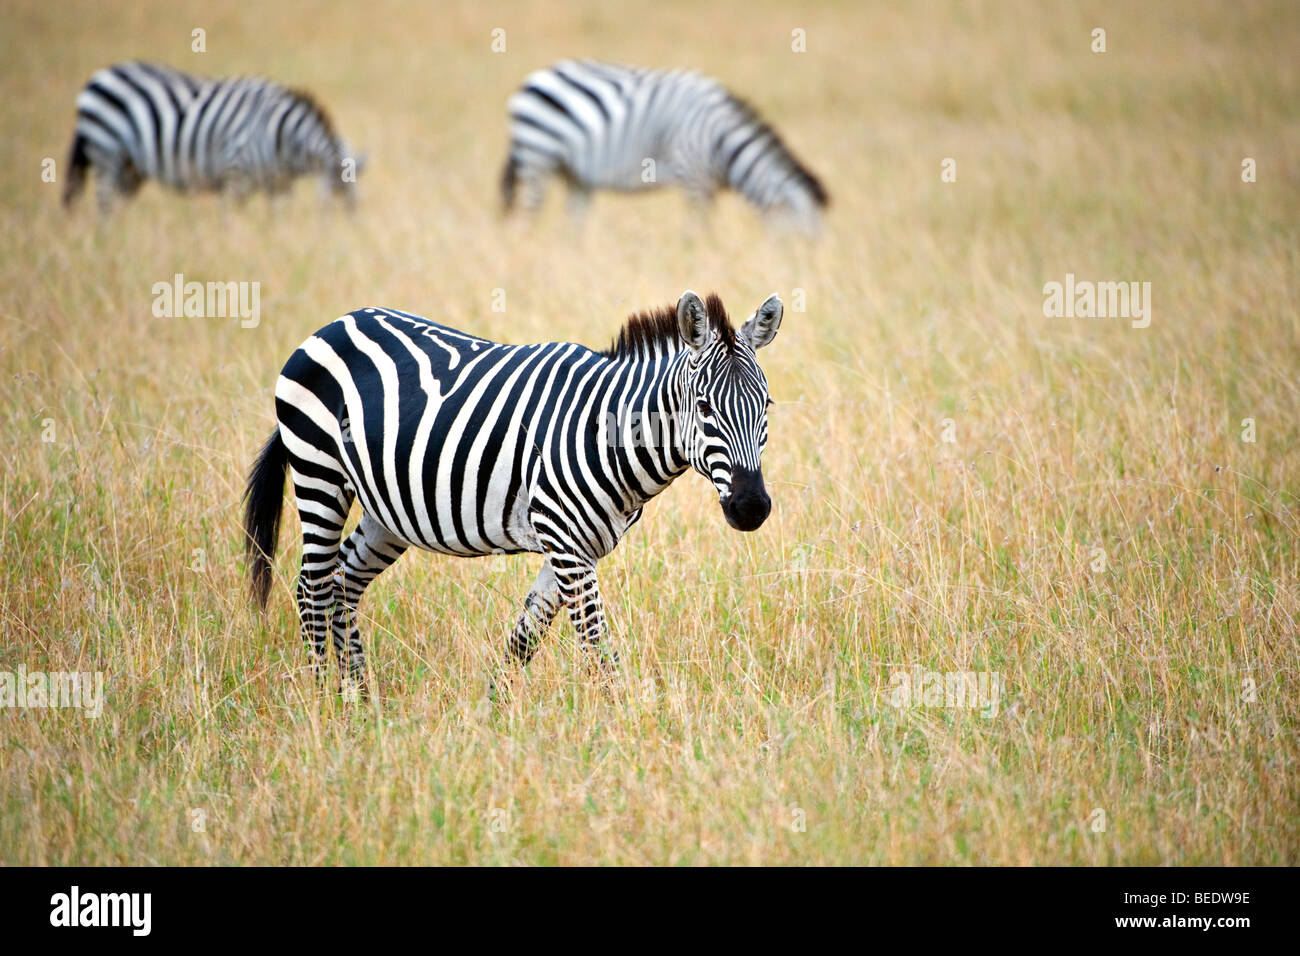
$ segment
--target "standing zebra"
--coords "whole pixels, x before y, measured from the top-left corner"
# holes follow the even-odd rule
[[[693,72],[652,70],[588,61],[564,61],[530,75],[510,100],[511,144],[501,183],[505,210],[512,209],[518,187],[524,185],[523,205],[534,210],[542,201],[546,180],[557,174],[568,182],[573,213],[582,214],[592,189],[639,190],[665,185],[680,185],[699,203],[707,205],[718,189],[733,188],[766,214],[785,217],[813,233],[829,197],[817,178],[794,157],[774,130],[749,107],[714,80]]]
[[[778,296],[769,297],[738,330],[733,327],[719,298],[686,291],[674,307],[632,317],[609,350],[598,352],[570,342],[515,346],[499,344],[394,310],[366,308],[341,317],[308,338],[288,360],[276,385],[277,426],[251,470],[246,492],[245,525],[254,599],[264,608],[271,583],[286,468],[291,478],[302,526],[303,551],[297,598],[302,627],[319,675],[330,631],[341,670],[364,692],[366,671],[355,611],[366,586],[410,547],[459,556],[530,552],[546,556],[507,644],[511,657],[526,664],[562,604],[567,610],[584,646],[602,667],[612,663],[603,646],[605,615],[594,569],[639,518],[645,504],[690,466],[714,483],[727,523],[741,531],[756,530],[771,511],[759,464],[767,437],[768,386],[754,354],[775,337],[784,309]],[[354,498],[363,506],[360,523],[339,547],[344,524]]]
[[[335,133],[328,117],[310,96],[260,78],[244,77],[215,80],[193,76],[162,66],[127,61],[95,72],[77,99],[78,114],[69,157],[63,202],[69,206],[82,190],[90,166],[97,170],[99,204],[106,209],[116,197],[130,198],[148,178],[182,192],[229,189],[241,199],[258,188],[273,194],[285,191],[297,175],[319,174],[328,188],[352,203],[355,179],[361,165]]]

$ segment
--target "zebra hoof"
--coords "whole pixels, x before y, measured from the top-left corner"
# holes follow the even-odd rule
[[[339,692],[340,696],[345,704],[355,704],[367,701],[369,696],[366,681],[348,677],[340,681]]]

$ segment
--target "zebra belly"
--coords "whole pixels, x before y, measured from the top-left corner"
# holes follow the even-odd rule
[[[659,142],[657,137],[646,138],[638,133],[629,133],[625,142],[612,137],[590,146],[585,150],[577,150],[571,146],[566,157],[566,163],[574,177],[588,187],[621,191],[649,190],[672,183],[676,178],[676,161]]]

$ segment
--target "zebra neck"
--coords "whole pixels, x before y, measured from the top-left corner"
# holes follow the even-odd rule
[[[618,483],[629,511],[638,509],[663,490],[689,467],[683,427],[689,353],[685,348],[667,352],[656,350],[614,359],[614,376],[603,398],[605,470]]]

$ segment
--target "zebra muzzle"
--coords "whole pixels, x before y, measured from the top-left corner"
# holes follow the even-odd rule
[[[761,471],[737,468],[732,471],[730,493],[722,503],[724,514],[729,525],[734,529],[747,532],[756,530],[766,521],[771,509],[771,500],[765,489]]]

